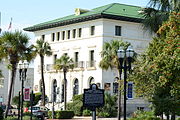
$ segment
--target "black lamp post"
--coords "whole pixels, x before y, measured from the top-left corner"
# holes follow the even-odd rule
[[[19,71],[19,78],[21,82],[22,80],[21,93],[21,120],[23,120],[23,106],[24,96],[23,94],[24,90],[23,92],[24,88],[24,81],[26,80],[26,76],[27,70],[29,64],[25,59],[23,62],[21,61],[20,60],[18,65]]]
[[[124,72],[124,120],[126,120],[126,103],[127,97],[126,92],[126,88],[127,80],[126,82],[127,76],[127,70],[129,70],[130,72],[131,66],[131,62],[132,58],[134,55],[134,51],[132,47],[133,46],[129,46],[125,51],[123,48],[124,47],[120,47],[117,53],[118,53],[118,55],[120,66],[120,68],[121,72],[123,68]]]

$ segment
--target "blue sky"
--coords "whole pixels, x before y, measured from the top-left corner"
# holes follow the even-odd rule
[[[12,16],[12,30],[19,29],[21,30],[26,27],[43,22],[54,19],[69,15],[74,13],[74,9],[77,8],[87,9],[91,9],[108,4],[113,3],[119,3],[133,5],[138,6],[145,7],[149,1],[150,0],[3,0],[0,2],[1,22],[1,27],[3,31],[7,31]],[[33,39],[33,34],[29,32],[27,32],[29,36]]]

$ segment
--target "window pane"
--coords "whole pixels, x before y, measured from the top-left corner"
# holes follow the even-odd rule
[[[82,33],[82,28],[79,28],[79,30],[78,35],[79,33],[78,37],[81,37]]]
[[[45,40],[45,35],[43,35],[41,36],[42,40]]]
[[[91,26],[91,35],[94,35],[95,33],[95,26]]]
[[[69,35],[67,35],[67,39],[70,39],[70,31],[69,29],[67,34]]]
[[[115,26],[115,35],[117,36],[121,36],[121,26]]]
[[[60,32],[57,32],[57,41],[59,41],[60,37]]]
[[[57,54],[55,54],[54,57],[54,65],[56,62],[57,58]]]
[[[66,39],[65,38],[65,31],[63,31],[62,34],[62,40]]]
[[[54,41],[55,37],[55,33],[52,33],[52,41]]]
[[[77,37],[76,36],[76,29],[73,29],[73,38]]]

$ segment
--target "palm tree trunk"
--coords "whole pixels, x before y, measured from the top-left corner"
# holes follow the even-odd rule
[[[8,101],[5,112],[5,117],[6,119],[9,111],[11,100],[12,95],[12,91],[14,84],[15,77],[16,73],[16,69],[17,63],[13,63],[15,64],[12,64],[11,76],[11,80],[10,83],[11,81],[8,95]]]
[[[67,93],[67,83],[66,74],[66,70],[63,70],[64,76],[64,110],[66,110],[66,102],[67,100],[66,101],[67,97],[66,99]]]
[[[41,68],[41,74],[42,86],[43,86],[42,89],[42,105],[45,106],[45,88],[44,75],[44,56],[40,55],[40,62],[41,66],[40,64]]]

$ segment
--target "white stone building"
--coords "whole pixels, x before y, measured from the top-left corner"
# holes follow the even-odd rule
[[[144,31],[143,30],[141,22],[142,21],[140,13],[141,9],[140,7],[127,5],[117,3],[113,3],[90,10],[76,9],[72,15],[50,21],[35,25],[24,29],[24,30],[34,32],[36,40],[41,38],[50,43],[51,47],[53,51],[53,55],[49,57],[45,57],[45,79],[46,93],[50,101],[51,101],[53,89],[53,84],[55,84],[57,94],[56,101],[56,110],[63,107],[62,101],[63,81],[63,72],[56,72],[52,66],[57,58],[64,54],[68,54],[72,58],[73,58],[77,66],[74,70],[67,73],[67,101],[71,100],[74,94],[83,94],[83,88],[89,88],[91,82],[97,83],[103,90],[108,84],[109,88],[105,92],[113,93],[116,86],[113,84],[118,76],[117,70],[109,70],[107,71],[103,70],[99,67],[99,63],[101,59],[100,52],[102,51],[104,42],[108,42],[114,39],[126,41],[130,42],[134,48],[137,53],[141,53],[145,49],[152,38],[149,34]],[[34,62],[34,88],[35,92],[39,92],[41,87],[40,82],[41,79],[39,67],[41,58],[37,57]],[[133,106],[135,109],[143,107],[147,105],[143,100],[134,98],[127,101],[127,106]],[[47,105],[50,107],[50,104]]]

